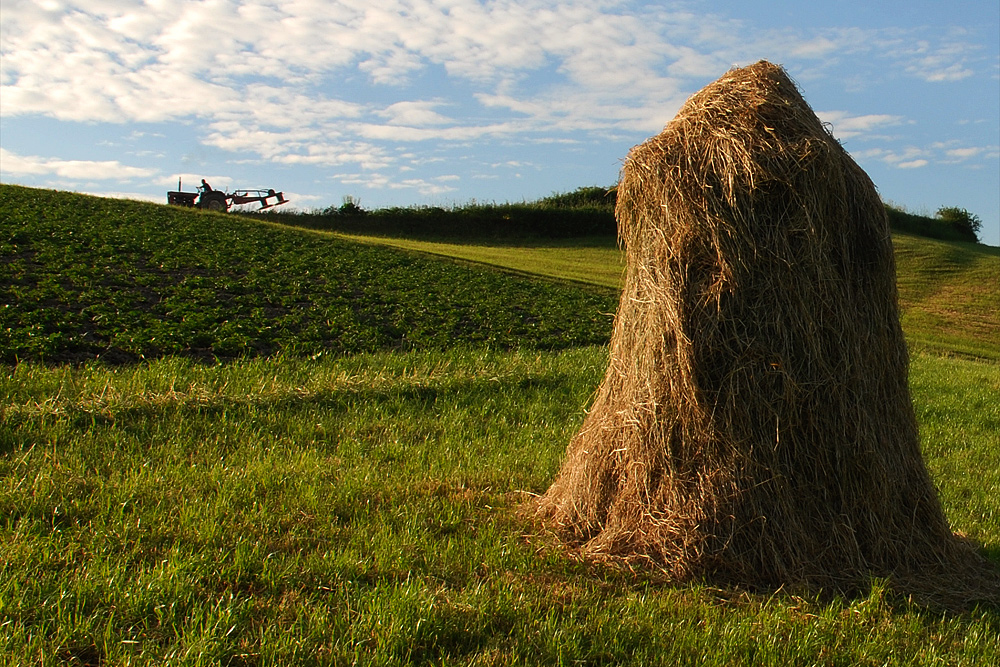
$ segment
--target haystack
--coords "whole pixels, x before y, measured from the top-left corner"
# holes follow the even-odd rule
[[[859,591],[875,577],[890,579],[910,593],[971,599],[1000,594],[995,574],[973,548],[952,535],[922,459],[907,380],[908,356],[898,317],[893,250],[883,205],[871,181],[821,123],[782,68],[764,61],[731,71],[690,98],[661,133],[630,151],[618,189],[617,219],[627,258],[626,276],[611,343],[609,368],[580,431],[571,441],[560,474],[535,508],[540,519],[588,557],[650,562],[679,580],[703,577],[751,586]]]

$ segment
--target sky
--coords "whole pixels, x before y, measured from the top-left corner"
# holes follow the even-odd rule
[[[283,191],[299,211],[338,206],[349,196],[364,208],[528,201],[586,186],[616,184],[627,151],[662,129],[688,97],[732,68],[765,59],[784,66],[814,110],[876,184],[883,199],[916,213],[933,215],[941,206],[963,207],[983,220],[983,242],[1000,246],[1000,4],[995,0],[770,1],[484,0],[2,0],[0,7],[0,182],[162,202],[181,180],[188,191],[205,177],[216,189],[271,188]]]

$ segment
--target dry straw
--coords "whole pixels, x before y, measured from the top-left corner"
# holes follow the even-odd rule
[[[952,535],[922,459],[907,380],[908,356],[899,322],[893,251],[883,206],[872,182],[821,123],[782,68],[764,61],[731,71],[690,98],[661,133],[630,151],[618,189],[618,230],[627,254],[627,271],[612,338],[608,371],[580,431],[571,441],[560,475],[535,507],[540,520],[589,558],[652,563],[678,581],[699,577],[757,587],[862,592],[876,576],[908,594],[952,605],[1000,597],[998,576],[970,545]]]

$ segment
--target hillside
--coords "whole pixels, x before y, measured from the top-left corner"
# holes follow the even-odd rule
[[[208,359],[266,355],[279,351],[303,354],[442,348],[458,341],[500,348],[552,349],[607,342],[622,268],[621,253],[611,238],[591,237],[504,242],[493,239],[449,242],[382,236],[345,235],[275,225],[259,217],[227,216],[157,205],[0,185],[0,265],[8,277],[0,285],[0,362],[33,359],[56,361],[102,358],[111,362],[178,354]],[[894,236],[903,326],[912,348],[998,361],[1000,357],[1000,250],[979,244],[939,241],[897,232]],[[439,261],[429,255],[461,260],[461,264]]]
[[[96,358],[117,362],[175,354],[210,359],[268,355],[279,351],[300,354],[370,352],[380,350],[440,349],[461,342],[498,348],[556,349],[606,341],[611,328],[612,291],[511,276],[483,267],[463,266],[397,250],[335,239],[242,217],[4,185],[0,190],[0,266],[5,277],[0,283],[0,361],[10,363],[20,360],[75,361]]]
[[[1000,361],[1000,248],[968,243],[939,241],[897,232],[894,237],[899,292],[903,327],[912,348],[984,358]]]
[[[1000,249],[977,244],[936,240],[895,231],[893,238],[896,255],[901,321],[911,349],[1000,361]],[[617,288],[622,277],[622,253],[612,240],[601,237],[528,243],[499,244],[495,242],[464,243],[375,236],[350,235],[345,238],[496,266],[512,271]]]

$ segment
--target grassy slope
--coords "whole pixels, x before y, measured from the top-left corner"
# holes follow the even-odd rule
[[[902,323],[912,349],[1000,361],[1000,249],[976,244],[940,241],[899,233],[894,236]],[[591,239],[511,246],[355,236],[347,238],[492,265],[519,272],[618,288],[622,277],[622,253],[609,239]]]
[[[545,548],[516,514],[526,494],[546,489],[607,361],[604,347],[579,347],[559,352],[452,349],[313,358],[281,355],[207,367],[173,356],[121,367],[17,365],[0,378],[0,664],[71,662],[101,664],[615,664],[992,664],[1000,657],[1000,616],[986,608],[960,616],[925,610],[874,589],[867,598],[831,601],[659,584],[655,576],[592,569]],[[953,525],[978,542],[1000,564],[1000,371],[995,364],[917,354],[910,377],[928,462]],[[930,298],[929,278],[916,277],[913,290],[923,302]],[[964,285],[959,272],[948,275],[946,284]],[[945,256],[932,248],[924,266]],[[900,258],[901,284],[909,260]]]
[[[363,243],[383,245],[444,257],[485,264],[516,272],[618,289],[623,275],[623,257],[614,239],[598,237],[564,240],[536,241],[520,245],[485,242],[453,242],[374,236],[334,234],[340,237]]]
[[[0,283],[0,363],[18,360],[76,361],[97,357],[118,361],[178,354],[211,359],[294,351],[300,354],[443,348],[460,341],[502,348],[525,347],[548,349],[606,341],[610,331],[611,291],[512,278],[481,267],[463,266],[369,244],[363,245],[239,217],[140,203],[5,186],[0,189],[0,267],[6,276]]]
[[[912,347],[928,349],[937,352],[948,352],[1000,361],[1000,248],[964,243],[936,241],[900,234],[894,238],[898,268],[897,274],[902,312],[902,323]]]

